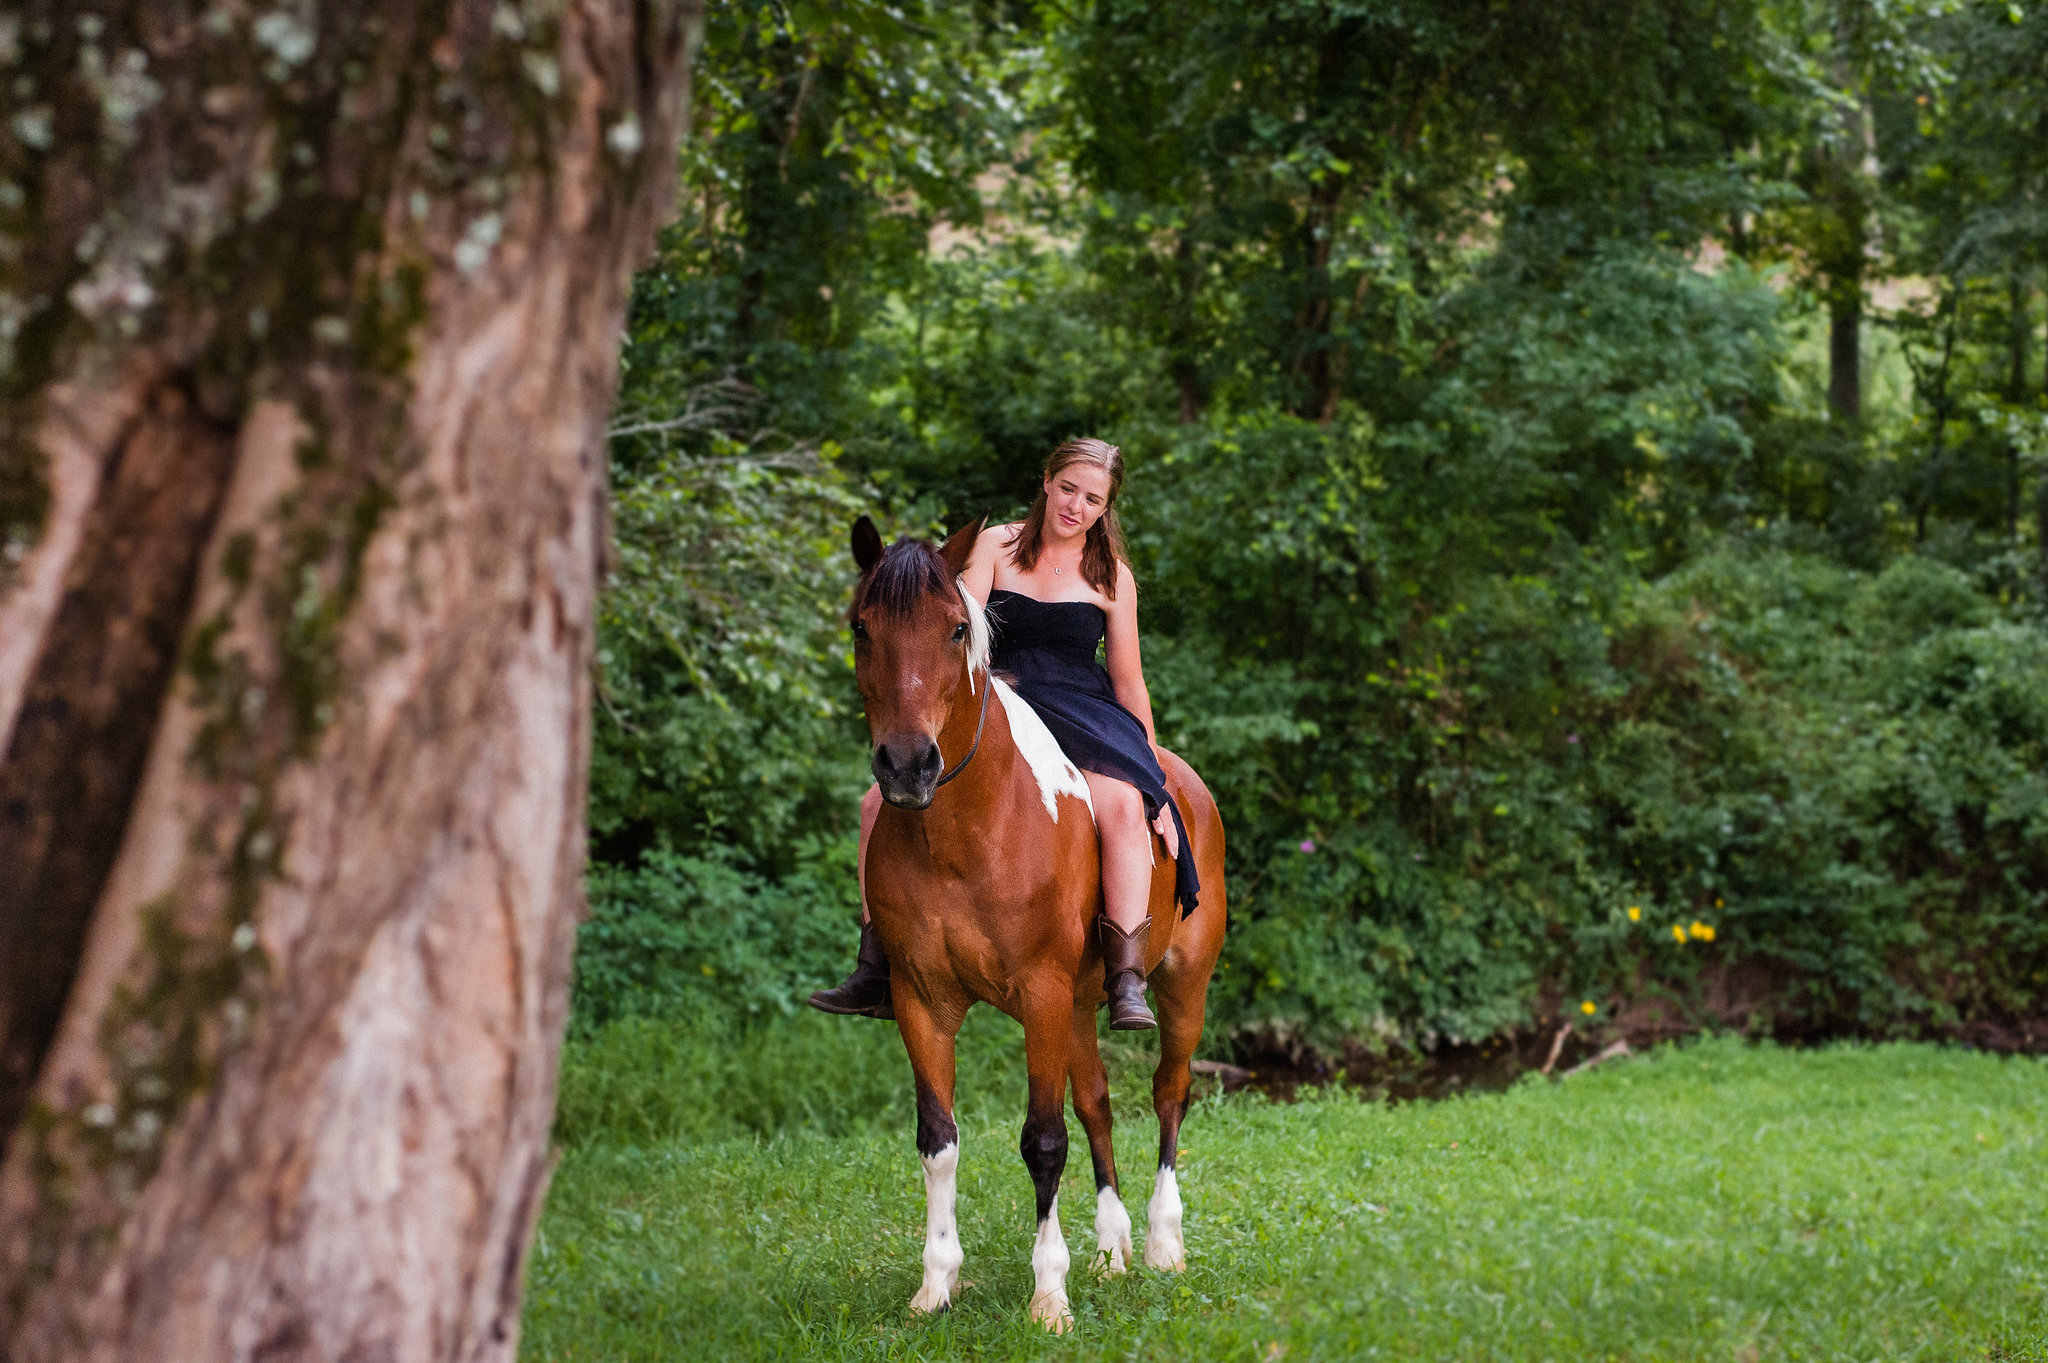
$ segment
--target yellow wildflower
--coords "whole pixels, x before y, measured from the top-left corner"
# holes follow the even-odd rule
[[[1715,907],[1720,908],[1725,906],[1722,898],[1718,897],[1715,900]]]
[[[1713,928],[1696,919],[1688,927],[1687,931],[1693,939],[1707,941],[1713,940],[1714,932]]]
[[[1639,922],[1641,918],[1641,910],[1639,906],[1632,906],[1627,907],[1627,916],[1631,922]]]
[[[1715,939],[1715,929],[1712,925],[1700,924],[1697,934],[1704,940],[1710,942]]]
[[[1590,1016],[1597,1011],[1596,1004],[1590,1000],[1586,1000],[1581,1002],[1580,1011],[1584,1014]]]
[[[1671,929],[1672,934],[1676,942],[1682,945],[1687,941],[1686,931],[1683,926],[1674,924]]]

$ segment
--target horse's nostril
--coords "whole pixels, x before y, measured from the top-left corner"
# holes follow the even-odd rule
[[[886,787],[909,789],[927,785],[939,775],[943,766],[943,757],[934,741],[928,739],[878,743],[873,750],[871,766],[877,780]]]

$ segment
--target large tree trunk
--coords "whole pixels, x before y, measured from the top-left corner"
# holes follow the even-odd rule
[[[695,0],[396,0],[247,7],[186,0],[35,0],[0,17],[0,831],[0,1353],[5,1359],[510,1358],[527,1240],[545,1188],[555,1063],[580,900],[592,607],[604,530],[603,441],[626,278],[666,203]]]

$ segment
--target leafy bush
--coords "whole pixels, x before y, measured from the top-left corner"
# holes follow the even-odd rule
[[[858,705],[836,605],[849,593],[843,536],[861,498],[831,462],[800,455],[766,459],[733,451],[703,455],[678,446],[642,455],[639,468],[620,474],[614,502],[618,560],[600,615],[598,697],[591,791],[591,916],[579,935],[576,1027],[586,1030],[623,1016],[682,1013],[707,1005],[743,1018],[785,1014],[846,966],[858,905],[854,868],[855,803],[866,782]]]
[[[1512,645],[1510,600],[1474,601],[1445,651],[1466,661],[1402,683],[1370,672],[1345,700],[1372,706],[1376,690],[1399,690],[1410,711],[1374,708],[1380,744],[1347,741],[1319,763],[1319,744],[1275,746],[1301,765],[1290,784],[1359,801],[1341,822],[1307,799],[1245,806],[1223,791],[1239,831],[1233,845],[1238,925],[1216,1002],[1225,1023],[1325,1045],[1414,1029],[1472,1038],[1582,998],[1604,1016],[1756,1022],[1799,1033],[1920,1031],[2039,1014],[2048,980],[2048,631],[1998,614],[1958,571],[1910,558],[1873,577],[1813,558],[1731,547],[1612,603],[1593,652],[1531,654],[1528,642],[1571,637],[1556,619]],[[1516,734],[1503,723],[1531,689],[1554,699],[1550,734]],[[1511,667],[1490,668],[1473,636],[1489,640]]]
[[[855,488],[827,462],[798,455],[766,460],[729,448],[710,457],[666,449],[620,481],[613,498],[617,559],[599,622],[599,721],[593,765],[591,826],[601,860],[620,864],[657,845],[692,854],[736,855],[749,865],[778,871],[792,864],[801,835],[829,827],[859,789],[860,720],[837,610],[850,592],[844,549],[846,527],[862,504]]]

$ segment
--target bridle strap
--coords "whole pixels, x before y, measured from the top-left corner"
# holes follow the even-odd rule
[[[963,772],[977,754],[986,718],[989,696],[993,689],[994,677],[985,669],[984,673],[981,705],[974,737],[970,750],[957,766],[939,778],[934,788],[945,785]]]

